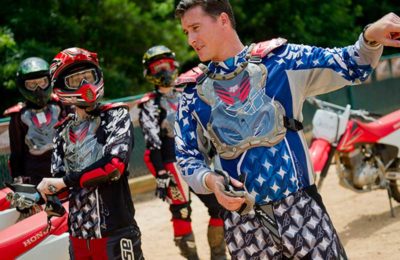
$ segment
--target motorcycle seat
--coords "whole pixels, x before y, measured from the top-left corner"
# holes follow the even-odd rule
[[[400,128],[400,109],[396,111],[395,111],[384,116],[372,122],[366,123],[357,120],[357,124],[362,128],[376,136],[385,136],[389,134],[395,130],[395,129]]]

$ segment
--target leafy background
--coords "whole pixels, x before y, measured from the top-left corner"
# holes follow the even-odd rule
[[[153,45],[163,44],[174,50],[181,65],[181,71],[186,70],[198,63],[196,55],[187,44],[179,22],[174,17],[174,9],[178,1],[168,0],[153,0],[149,1],[137,0],[31,0],[1,0],[0,19],[0,112],[22,99],[15,86],[15,74],[20,61],[31,56],[39,56],[50,62],[59,51],[74,46],[82,47],[98,53],[105,76],[106,98],[110,99],[133,95],[148,91],[152,88],[143,78],[141,60],[144,52]],[[345,0],[320,1],[314,0],[273,0],[269,1],[251,0],[230,0],[236,16],[238,33],[245,44],[264,40],[279,36],[287,39],[291,42],[327,47],[344,46],[354,43],[362,29],[365,25],[378,19],[390,11],[400,14],[400,5],[395,1]],[[391,54],[397,50],[388,47],[383,54]]]

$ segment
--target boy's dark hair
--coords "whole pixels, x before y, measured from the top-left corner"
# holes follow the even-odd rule
[[[218,17],[223,11],[227,14],[230,20],[233,29],[236,29],[236,24],[234,15],[229,0],[181,0],[178,4],[175,10],[175,16],[178,18],[182,18],[186,11],[197,6],[201,6],[204,12],[213,17]]]

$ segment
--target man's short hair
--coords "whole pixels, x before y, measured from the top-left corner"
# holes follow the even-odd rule
[[[229,0],[181,0],[178,4],[175,11],[175,16],[178,18],[182,18],[186,11],[197,6],[201,6],[204,12],[211,16],[215,18],[223,12],[227,14],[230,20],[233,29],[236,29],[236,24],[235,19],[232,8],[230,4]]]

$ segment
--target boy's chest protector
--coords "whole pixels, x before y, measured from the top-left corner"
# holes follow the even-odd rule
[[[171,97],[161,97],[160,101],[160,105],[162,109],[166,112],[165,118],[161,123],[161,128],[164,129],[167,136],[173,138],[174,136],[174,126],[177,108],[178,107],[179,97],[178,95],[175,95]]]
[[[25,143],[29,148],[29,152],[34,155],[40,155],[53,148],[53,140],[55,133],[54,127],[58,120],[61,110],[59,106],[51,104],[40,110],[31,109],[27,109],[21,114],[21,118],[22,122],[28,126],[28,130],[25,139]]]
[[[66,167],[68,172],[78,172],[89,166],[103,157],[103,146],[98,141],[96,134],[98,128],[100,124],[100,118],[96,117],[96,118],[79,122],[71,121],[71,123],[65,128],[63,132],[65,143],[64,151],[65,155],[64,159]]]

